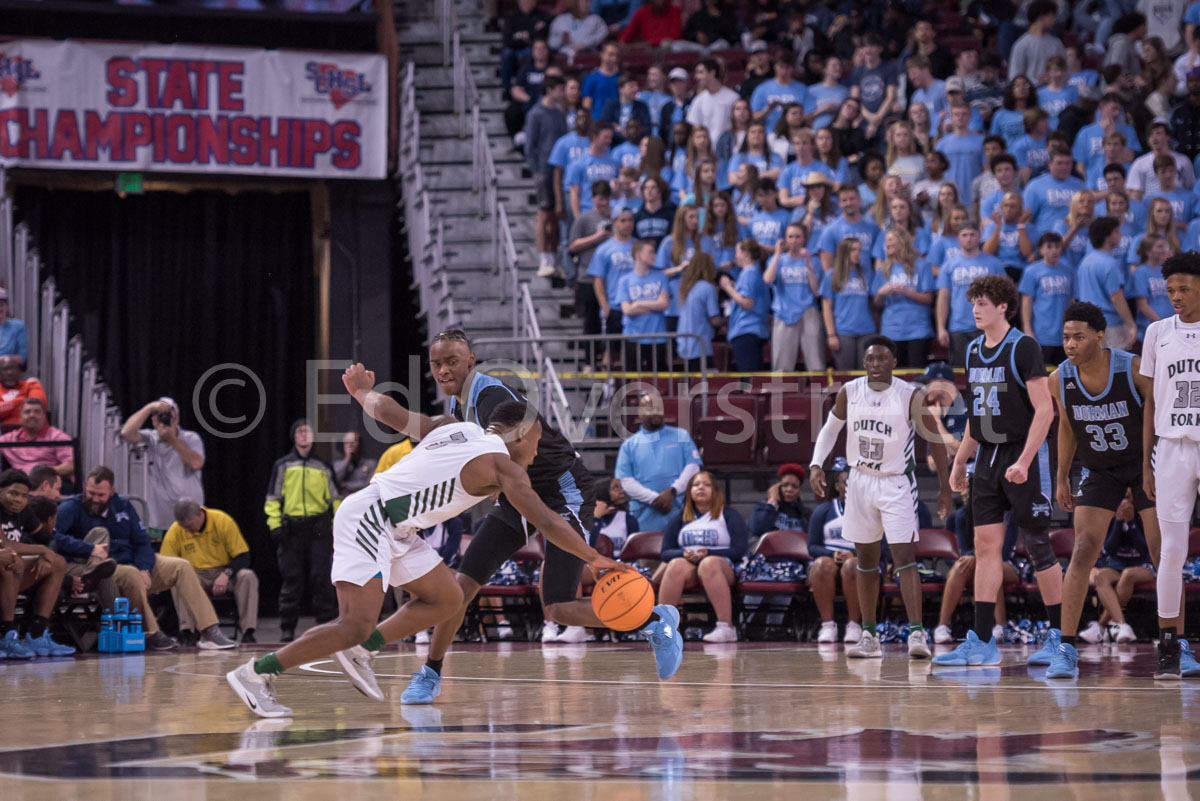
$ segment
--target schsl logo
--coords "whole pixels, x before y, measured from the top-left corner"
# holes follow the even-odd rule
[[[306,78],[313,82],[315,91],[319,94],[327,94],[337,110],[360,95],[370,93],[373,88],[367,81],[365,76],[353,70],[344,70],[334,64],[329,63],[309,62],[305,65]]]
[[[33,62],[18,56],[9,56],[0,51],[0,90],[12,98],[24,83],[30,80],[41,78],[40,74],[36,69]]]

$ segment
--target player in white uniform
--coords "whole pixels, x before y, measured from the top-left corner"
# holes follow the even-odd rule
[[[1183,631],[1182,604],[1182,569],[1187,557],[1190,524],[1200,485],[1200,255],[1195,250],[1174,255],[1164,262],[1162,273],[1175,315],[1153,322],[1146,331],[1140,366],[1141,374],[1153,379],[1153,393],[1146,400],[1143,430],[1143,487],[1147,496],[1155,502],[1162,537],[1156,582],[1160,635],[1156,679],[1180,679],[1182,658],[1185,676],[1198,673],[1191,651],[1180,637]]]
[[[331,654],[358,690],[377,700],[384,699],[371,670],[371,654],[389,641],[406,637],[443,621],[458,611],[464,595],[452,572],[418,532],[458,515],[500,491],[522,515],[550,540],[587,563],[597,577],[605,570],[630,568],[601,556],[541,501],[530,485],[526,470],[536,454],[542,427],[527,403],[512,400],[498,407],[486,432],[475,423],[460,423],[446,417],[399,463],[372,478],[370,485],[347,498],[335,513],[332,579],[339,597],[340,619],[306,631],[301,638],[276,652],[247,663],[226,675],[229,683],[251,710],[263,717],[287,717],[292,711],[276,701],[272,679],[284,670]],[[376,628],[387,585],[404,587],[414,598]]]
[[[867,376],[853,380],[839,390],[833,411],[819,433],[810,470],[812,488],[822,498],[826,491],[823,464],[833,449],[840,430],[848,424],[846,452],[851,469],[847,485],[844,537],[855,543],[859,561],[857,588],[863,619],[863,634],[858,644],[846,650],[849,657],[882,657],[875,620],[878,599],[881,540],[886,534],[909,620],[909,655],[914,658],[929,658],[930,652],[922,622],[922,596],[914,546],[918,538],[917,497],[914,450],[917,431],[932,437],[938,429],[933,413],[924,407],[915,386],[892,375],[897,363],[897,345],[888,337],[878,335],[867,340],[863,360]],[[931,449],[939,481],[938,515],[945,519],[952,509],[946,449]]]

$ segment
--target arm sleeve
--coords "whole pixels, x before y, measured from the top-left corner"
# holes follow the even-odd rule
[[[688,482],[700,471],[700,465],[696,462],[689,462],[683,469],[679,476],[671,485],[675,490],[677,496],[682,497],[687,487]]]
[[[832,556],[832,552],[824,546],[824,529],[831,506],[830,502],[823,502],[815,508],[809,521],[808,540],[808,551],[813,559]]]
[[[658,497],[658,493],[647,488],[630,475],[620,479],[622,487],[628,496],[634,499],[647,504],[651,503]]]
[[[664,530],[661,548],[661,558],[664,563],[683,556],[683,550],[679,543],[679,536],[682,525],[682,512],[676,512],[670,519]]]
[[[228,569],[232,571],[235,576],[239,571],[251,568],[250,556],[248,551],[232,558],[228,565]]]
[[[716,549],[709,549],[709,555],[722,556],[737,562],[745,556],[748,549],[748,534],[745,521],[741,514],[735,509],[727,506],[722,512],[730,535],[730,544],[728,548]]]
[[[56,529],[52,536],[52,548],[61,555],[71,557],[86,558],[90,556],[94,546],[82,540]]]
[[[282,525],[282,498],[283,466],[277,463],[273,468],[272,476],[267,493],[264,508],[268,530],[275,531]]]

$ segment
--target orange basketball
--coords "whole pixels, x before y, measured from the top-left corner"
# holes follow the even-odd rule
[[[632,631],[643,626],[652,614],[655,602],[654,590],[649,581],[638,572],[610,572],[602,576],[596,584],[592,596],[593,609],[598,618],[609,628],[618,631]]]

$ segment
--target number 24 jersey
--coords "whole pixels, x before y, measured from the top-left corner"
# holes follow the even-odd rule
[[[1168,439],[1200,441],[1200,324],[1185,324],[1175,315],[1152,323],[1147,329],[1144,341],[1140,370],[1143,375],[1153,379],[1155,408],[1154,426],[1157,437]]]

